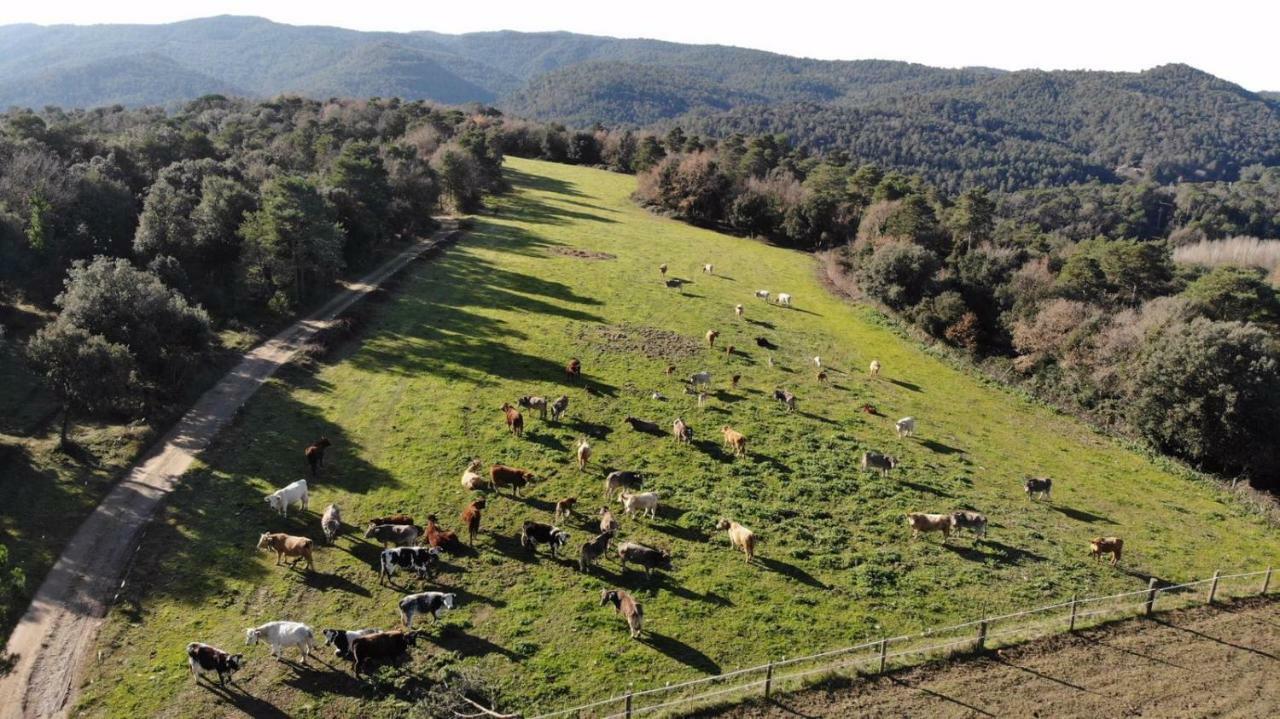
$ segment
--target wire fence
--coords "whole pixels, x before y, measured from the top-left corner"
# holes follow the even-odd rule
[[[1211,578],[1165,586],[1152,577],[1147,588],[1111,595],[1079,598],[1020,612],[987,617],[941,628],[930,628],[921,633],[891,637],[799,657],[781,659],[756,666],[674,684],[625,693],[583,705],[532,715],[528,719],[625,719],[666,716],[715,704],[798,689],[818,679],[850,674],[873,675],[955,654],[994,648],[1097,625],[1129,617],[1211,603],[1221,599],[1263,595],[1273,590],[1272,569],[1232,574],[1215,573]]]

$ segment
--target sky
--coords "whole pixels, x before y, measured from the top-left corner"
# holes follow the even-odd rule
[[[650,0],[622,3],[605,0],[488,0],[468,2],[361,0],[338,2],[283,0],[47,0],[0,3],[0,24],[27,22],[42,24],[159,23],[223,14],[254,15],[289,24],[330,25],[361,30],[464,32],[507,29],[526,31],[559,30],[620,37],[645,37],[679,42],[725,44],[824,59],[893,59],[946,67],[979,65],[1007,69],[1090,69],[1134,71],[1176,61],[1189,64],[1253,90],[1280,90],[1280,3],[1270,0],[1072,0],[1068,2],[985,0],[785,0],[765,3],[686,0]]]

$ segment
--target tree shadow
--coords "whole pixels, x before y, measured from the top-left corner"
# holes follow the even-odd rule
[[[689,645],[674,638],[655,632],[646,630],[640,638],[640,642],[660,652],[670,658],[704,674],[721,674],[720,666],[713,661],[709,656]]]
[[[303,576],[303,583],[312,588],[324,592],[334,590],[346,592],[365,597],[372,596],[371,592],[360,585],[340,575],[317,572],[309,572]]]
[[[1056,504],[1047,503],[1050,508],[1075,520],[1091,524],[1097,523],[1116,524],[1113,520],[1105,516]]]
[[[927,439],[920,440],[920,444],[926,448],[936,453],[945,455],[956,454],[963,454],[964,450],[941,443],[934,440]]]
[[[922,388],[918,385],[908,382],[890,378],[888,381],[893,384],[913,392],[922,392]]]
[[[757,555],[754,560],[768,570],[785,576],[808,586],[820,589],[828,589],[827,585],[800,567],[774,558],[762,557]]]

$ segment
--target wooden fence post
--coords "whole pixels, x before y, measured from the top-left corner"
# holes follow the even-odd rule
[[[1263,595],[1267,594],[1269,590],[1272,574],[1272,568],[1268,567],[1264,576],[1264,580],[1261,592],[1262,596]]]
[[[1220,570],[1216,570],[1213,576],[1209,591],[1207,598],[1207,603],[1211,604],[1214,602],[1219,582]]]
[[[1157,586],[1157,579],[1152,576],[1149,580],[1148,590],[1144,610],[1144,614],[1148,616],[1152,614],[1158,591]]]
[[[985,618],[979,622],[976,644],[977,649],[980,651],[984,649],[987,635],[988,623]]]
[[[770,698],[773,673],[773,663],[771,659],[766,666],[766,676],[764,686],[764,695],[766,699]]]
[[[1077,595],[1074,593],[1070,605],[1070,615],[1068,633],[1074,632],[1077,615]]]
[[[632,719],[633,713],[633,694],[631,689],[629,688],[625,698],[625,706],[624,715],[625,719]]]
[[[879,674],[883,674],[886,670],[887,656],[887,638],[882,638],[879,643]]]

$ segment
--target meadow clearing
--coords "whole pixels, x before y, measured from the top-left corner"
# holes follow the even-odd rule
[[[1068,418],[975,378],[900,336],[878,312],[831,296],[818,281],[814,257],[652,216],[629,201],[635,178],[572,166],[508,159],[513,192],[497,199],[456,247],[412,268],[390,300],[374,308],[359,335],[316,366],[289,369],[267,385],[175,491],[148,530],[125,588],[98,641],[102,659],[90,668],[77,710],[87,716],[222,716],[229,706],[256,716],[400,716],[424,684],[458,662],[480,667],[500,687],[504,707],[549,709],[617,692],[739,667],[1069,597],[1145,587],[1149,576],[1175,580],[1280,564],[1280,534],[1208,484],[1165,468]],[[363,518],[400,511],[461,531],[458,514],[472,498],[458,478],[471,457],[528,468],[544,479],[519,499],[491,496],[475,551],[450,558],[436,583],[397,576],[397,588],[377,584],[377,545],[362,538]],[[403,593],[438,588],[458,594],[459,607],[426,631],[410,661],[360,682],[326,649],[309,667],[272,661],[265,646],[243,647],[244,628],[277,619],[303,620],[316,628],[394,627]],[[577,547],[595,533],[604,475],[611,469],[640,469],[663,498],[657,520],[624,518],[621,537],[672,550],[675,569],[651,579],[605,558],[590,575],[577,572]],[[317,553],[315,574],[280,567],[253,547],[261,531],[284,531],[320,539],[319,514],[330,501],[342,508],[348,532]],[[333,441],[321,476],[312,483],[310,511],[282,519],[269,511],[262,496],[306,474],[301,449],[322,435]],[[221,692],[189,678],[183,649],[192,640],[248,655],[237,691]],[[982,511],[993,521],[985,543],[964,534],[943,547],[937,535],[910,542],[904,512]],[[567,558],[524,552],[516,535],[527,518],[549,522],[556,499],[579,497]],[[520,395],[571,398],[564,422],[546,422],[526,410],[524,438],[508,434],[499,407]],[[627,587],[645,606],[647,636],[631,641],[622,619],[598,603],[602,587]],[[750,566],[713,527],[722,515],[745,523],[763,540]],[[630,414],[668,429],[678,415],[694,427],[693,445],[632,431],[623,421]],[[1122,535],[1127,551],[1118,570],[1089,558],[1089,537]],[[887,478],[855,467],[863,450],[884,450],[902,462]],[[1028,502],[1020,482],[1029,473],[1055,478],[1052,503]],[[711,371],[714,391],[701,409],[678,378]],[[748,456],[735,459],[720,447],[723,424],[748,437]],[[595,450],[586,472],[576,469],[572,447],[585,435]],[[584,384],[567,385],[561,368],[572,356],[582,359]],[[892,421],[908,414],[919,420],[915,437],[897,438]],[[791,309],[755,299],[757,289],[793,294]],[[792,414],[771,397],[777,387],[795,392],[799,408]],[[678,291],[660,282],[660,263],[688,283]],[[720,330],[715,351],[702,338],[708,329]],[[870,360],[883,363],[881,378],[867,377]],[[756,347],[757,335],[778,345],[772,352]],[[816,380],[815,355],[830,379]]]

